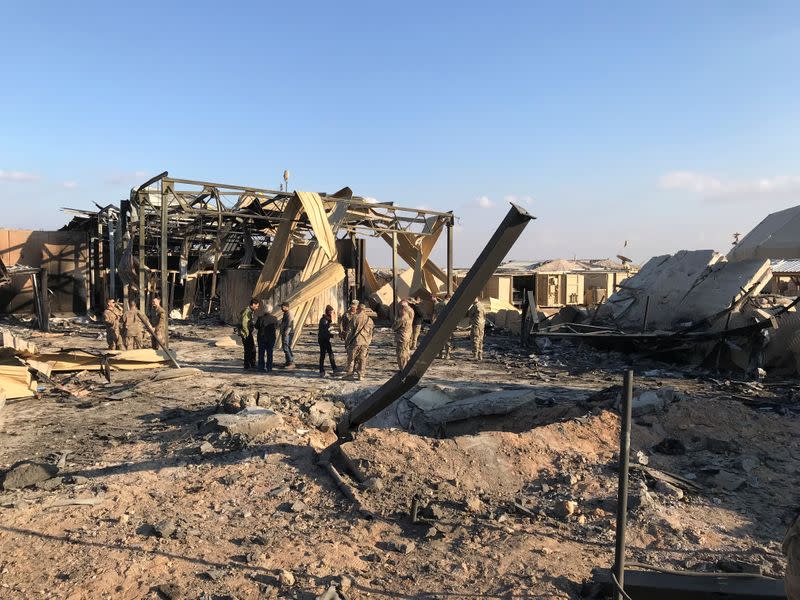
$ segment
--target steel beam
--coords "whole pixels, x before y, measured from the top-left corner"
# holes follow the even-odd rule
[[[473,265],[466,277],[456,290],[451,300],[423,339],[405,367],[386,382],[368,398],[343,416],[337,427],[337,431],[340,437],[346,436],[352,428],[358,427],[387,407],[418,383],[466,313],[468,309],[524,230],[530,220],[534,217],[518,206],[512,204],[511,208]]]
[[[774,579],[761,576],[736,573],[731,574],[711,573],[650,572],[638,570],[625,570],[625,591],[632,599],[663,600],[720,600],[724,599],[735,600],[777,600],[787,598],[782,579]]]
[[[452,220],[447,223],[447,262],[446,266],[447,272],[446,292],[448,295],[452,294],[453,280],[453,225]]]
[[[169,321],[168,302],[169,295],[168,288],[168,223],[169,217],[168,210],[169,204],[170,182],[166,179],[162,179],[161,184],[162,188],[161,201],[161,227],[160,250],[160,258],[159,262],[160,270],[160,294],[162,307],[167,306],[164,346],[164,350],[168,352],[169,343],[168,326]]]
[[[626,538],[629,464],[631,436],[632,404],[633,390],[633,370],[626,370],[624,377],[624,394],[621,413],[619,463],[616,526],[615,557],[614,572],[620,587],[616,592],[614,596],[616,600],[623,600]]]

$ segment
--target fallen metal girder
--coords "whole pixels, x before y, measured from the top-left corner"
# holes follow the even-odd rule
[[[337,427],[337,431],[340,436],[346,436],[351,429],[364,423],[388,406],[419,382],[435,358],[443,348],[445,344],[468,309],[524,230],[530,220],[534,217],[518,206],[512,204],[511,208],[471,268],[466,277],[456,290],[452,298],[411,357],[406,367],[393,376],[369,397],[343,416]]]
[[[711,573],[652,572],[626,569],[624,590],[632,599],[663,600],[673,600],[677,598],[684,600],[772,600],[785,599],[786,595],[783,581],[756,575]]]

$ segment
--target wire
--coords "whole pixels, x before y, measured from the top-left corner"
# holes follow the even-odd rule
[[[632,599],[624,590],[618,581],[615,575],[612,570],[611,574],[612,580],[618,591],[626,600],[632,600]]]

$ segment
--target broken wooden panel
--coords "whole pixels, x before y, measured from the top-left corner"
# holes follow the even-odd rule
[[[26,398],[34,396],[37,388],[37,382],[33,379],[27,366],[23,365],[0,364],[0,396],[5,396],[6,399]]]
[[[302,303],[310,301],[320,294],[342,282],[345,277],[345,271],[341,264],[337,263],[330,263],[313,275],[306,281],[300,284],[289,297],[284,300],[291,307],[295,308]],[[280,316],[281,312],[280,307],[276,306],[273,310],[274,316]]]
[[[320,270],[333,259],[326,254],[319,244],[319,238],[311,242],[312,250],[300,277],[301,281],[307,281],[312,275]],[[333,241],[334,257],[338,255],[335,240],[335,235],[347,213],[349,202],[339,202],[327,201],[331,208],[331,215],[329,221],[329,227]],[[315,300],[313,299],[298,305],[295,316],[295,335],[292,346],[294,349],[299,341],[308,316],[312,309]],[[347,187],[335,194],[335,196],[352,197],[352,193]],[[324,311],[325,306],[321,298],[317,298],[318,312]]]
[[[277,283],[291,247],[291,236],[296,226],[296,222],[302,209],[302,204],[298,196],[294,195],[288,201],[282,215],[282,219],[276,233],[252,295],[255,299],[264,297]]]
[[[112,369],[125,370],[149,369],[165,366],[169,359],[165,352],[148,349],[135,349],[137,350],[109,351],[105,356],[81,350],[64,350],[57,352],[42,353],[35,356],[35,360],[49,364],[52,372],[65,372],[81,370],[101,370],[104,361],[107,357],[108,363]]]
[[[0,340],[2,346],[8,348],[12,348],[17,355],[28,356],[39,353],[36,344],[25,339],[20,336],[16,336],[9,330],[4,329],[0,331]]]
[[[375,275],[366,258],[365,257],[363,262],[364,266],[364,280],[369,293],[372,294],[377,292],[381,287]]]
[[[316,237],[318,247],[324,252],[328,259],[333,260],[336,255],[336,251],[335,238],[319,193],[298,191],[296,193],[308,218],[313,231]]]
[[[424,268],[428,261],[431,253],[442,231],[445,220],[441,217],[428,217],[422,232],[430,235],[418,236],[414,243],[417,250],[416,258],[417,262],[414,272],[414,278],[412,282],[412,289],[419,289],[427,285],[429,279],[424,276],[426,272]],[[435,288],[430,288],[429,291],[434,292]]]

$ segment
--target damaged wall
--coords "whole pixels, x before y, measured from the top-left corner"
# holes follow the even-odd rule
[[[18,264],[36,268],[42,267],[47,268],[50,275],[49,286],[51,293],[51,311],[56,314],[82,314],[86,312],[89,261],[87,236],[84,232],[70,231],[43,231],[0,229],[0,258],[7,267]],[[29,276],[13,276],[11,284],[0,288],[0,312],[17,313],[30,313],[34,312],[32,283]]]

